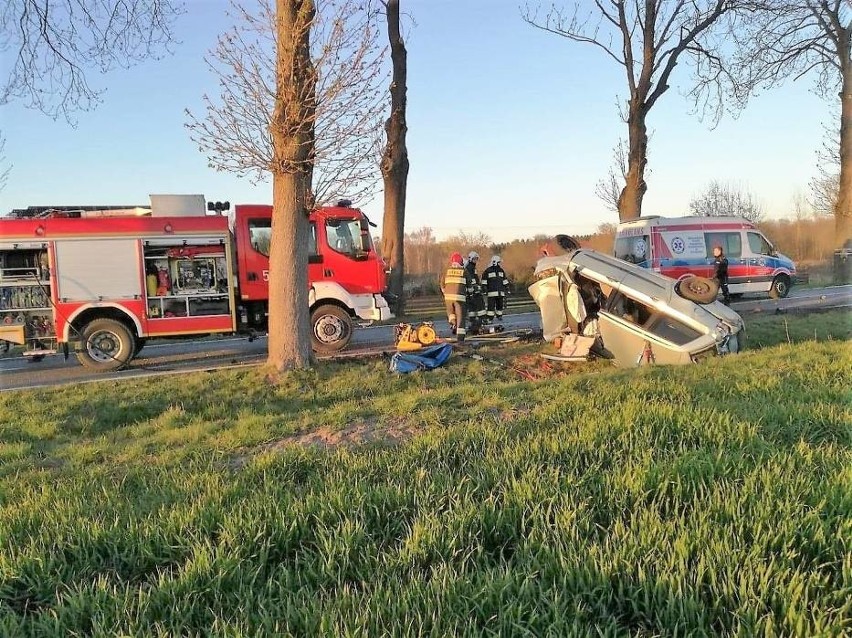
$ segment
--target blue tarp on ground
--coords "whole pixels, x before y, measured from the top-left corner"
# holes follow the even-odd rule
[[[437,345],[429,346],[417,351],[399,352],[393,355],[390,365],[391,371],[402,373],[407,373],[419,370],[429,370],[443,365],[451,355],[452,349],[452,344],[439,344]]]

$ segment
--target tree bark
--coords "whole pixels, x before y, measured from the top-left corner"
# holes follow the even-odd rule
[[[628,116],[628,146],[627,169],[625,177],[625,184],[618,198],[618,214],[621,222],[640,218],[643,198],[647,190],[647,185],[644,178],[645,170],[647,163],[647,146],[646,111],[644,106],[631,106]]]
[[[841,103],[840,141],[840,169],[838,197],[835,212],[835,223],[836,247],[841,247],[852,235],[852,186],[852,60],[850,60],[850,52],[848,46],[841,48],[840,55],[842,86],[840,95]],[[848,39],[843,40],[848,43]]]
[[[269,277],[268,366],[275,372],[311,366],[312,358],[308,301],[308,223],[311,171],[314,152],[314,137],[316,77],[310,55],[310,30],[315,11],[313,0],[277,0],[277,51],[275,108],[270,126],[274,151],[272,232],[270,250]]]
[[[406,144],[407,125],[406,121],[407,53],[400,29],[400,13],[399,0],[388,0],[386,4],[388,33],[392,62],[392,78],[390,87],[391,101],[391,113],[385,125],[387,142],[381,165],[384,187],[384,202],[382,252],[391,270],[389,292],[396,297],[396,314],[401,315],[404,309],[404,222],[409,161]]]

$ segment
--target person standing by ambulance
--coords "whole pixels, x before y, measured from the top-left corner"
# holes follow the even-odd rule
[[[463,343],[467,332],[466,324],[467,320],[467,302],[469,294],[472,294],[472,288],[468,274],[464,268],[461,254],[457,252],[451,255],[449,267],[445,274],[442,288],[448,320],[452,333],[456,335],[459,343]]]
[[[723,300],[725,304],[730,304],[730,296],[728,286],[728,261],[721,246],[718,245],[713,248],[714,260],[714,278],[718,282],[723,295]]]
[[[486,292],[487,300],[486,323],[491,324],[495,322],[499,325],[502,321],[505,302],[505,298],[509,293],[509,282],[505,272],[502,267],[502,258],[498,255],[492,256],[490,266],[483,271],[482,278],[483,286]]]

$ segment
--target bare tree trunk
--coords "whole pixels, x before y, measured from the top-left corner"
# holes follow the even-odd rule
[[[647,187],[644,177],[647,160],[647,131],[645,122],[647,113],[644,107],[631,105],[628,120],[628,146],[627,169],[625,177],[625,185],[618,199],[618,206],[619,220],[623,222],[639,218],[641,214],[642,203]]]
[[[842,88],[840,96],[841,100],[840,147],[840,169],[838,197],[835,212],[835,222],[836,246],[840,248],[852,235],[852,228],[850,224],[852,217],[852,63],[849,59],[849,51],[845,51],[845,55],[841,55]]]
[[[400,13],[399,0],[388,0],[386,4],[388,32],[393,69],[390,88],[391,98],[391,113],[386,123],[387,143],[381,165],[384,185],[384,203],[382,253],[388,261],[391,271],[388,291],[397,297],[396,314],[402,314],[404,309],[404,220],[409,163],[406,142],[407,126],[406,122],[407,54],[400,30]]]
[[[308,302],[307,258],[310,181],[314,147],[315,100],[316,78],[310,55],[310,30],[314,17],[313,0],[277,0],[277,89],[274,114],[270,125],[274,148],[272,233],[270,250],[268,366],[276,372],[310,366],[312,359]]]

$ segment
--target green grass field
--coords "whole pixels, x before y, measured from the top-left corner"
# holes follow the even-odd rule
[[[749,342],[764,348],[691,366],[617,371],[601,363],[563,368],[533,383],[508,370],[458,357],[432,373],[395,377],[383,361],[322,365],[313,371],[289,374],[274,388],[264,383],[261,371],[250,369],[0,394],[0,636],[138,635],[499,636],[840,636],[852,634],[852,367],[848,314],[749,318]],[[509,362],[535,367],[534,345],[488,353]]]

